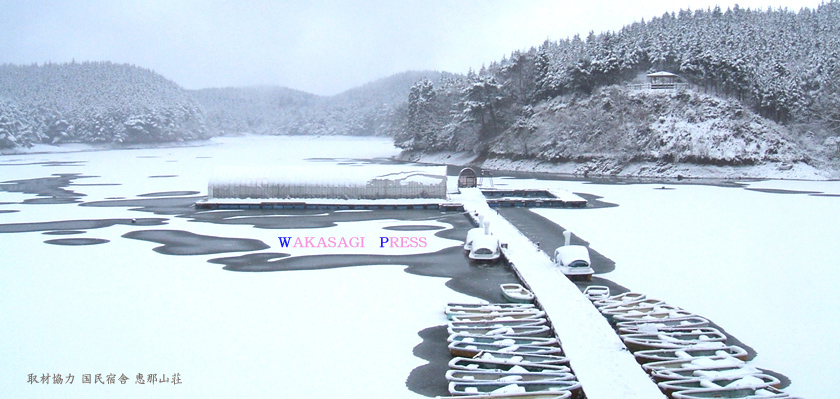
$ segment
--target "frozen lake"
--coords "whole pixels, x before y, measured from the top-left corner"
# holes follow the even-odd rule
[[[0,334],[0,385],[9,397],[259,397],[270,394],[299,398],[341,396],[423,397],[405,387],[409,374],[428,362],[411,352],[422,340],[417,332],[446,322],[441,310],[446,302],[476,300],[450,288],[453,284],[462,292],[481,290],[466,275],[454,277],[423,263],[422,259],[463,259],[447,253],[460,243],[461,220],[437,212],[369,215],[362,212],[315,213],[294,215],[185,211],[187,205],[203,197],[216,166],[299,165],[307,161],[356,169],[399,153],[387,139],[248,137],[219,139],[194,147],[46,153],[0,156],[0,244],[5,264],[0,270],[0,308],[7,326]],[[832,360],[840,353],[835,338],[840,323],[832,310],[838,299],[836,261],[840,253],[835,226],[840,225],[840,182],[763,181],[736,187],[678,184],[605,184],[577,181],[495,178],[496,186],[555,188],[595,195],[619,206],[594,209],[537,211],[589,242],[592,247],[615,262],[615,271],[600,276],[710,318],[758,352],[754,364],[789,376],[793,384],[785,391],[811,398],[831,397],[830,382],[840,369]],[[371,239],[396,234],[426,238],[426,248],[316,250],[280,248],[277,235],[365,236]],[[75,376],[73,385],[54,385],[54,374]],[[243,273],[243,264],[262,270],[292,270],[283,272]],[[126,383],[107,384],[108,374],[128,377]],[[149,384],[149,374],[170,379],[168,383]],[[342,267],[372,259],[368,267]],[[93,384],[82,384],[84,374],[91,374]],[[26,382],[30,373],[38,377],[38,384]],[[183,383],[171,383],[177,372]],[[49,373],[50,384],[39,383]],[[146,384],[135,383],[141,373]]]

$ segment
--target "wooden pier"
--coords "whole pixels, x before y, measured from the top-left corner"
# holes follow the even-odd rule
[[[638,399],[665,398],[664,395],[639,365],[606,320],[572,282],[558,270],[546,254],[519,232],[516,228],[490,208],[487,200],[479,189],[462,189],[461,194],[452,197],[462,203],[471,216],[484,216],[485,220],[492,217],[491,232],[507,245],[503,252],[509,263],[525,285],[536,295],[538,303],[548,316],[567,357],[571,360],[570,364],[588,399]]]
[[[348,203],[323,201],[262,201],[244,200],[240,201],[224,200],[210,200],[195,202],[195,208],[203,210],[429,210],[452,211],[464,211],[463,204],[450,202],[401,203],[382,200],[367,202],[356,202]]]

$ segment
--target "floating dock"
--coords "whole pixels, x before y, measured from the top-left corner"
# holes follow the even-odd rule
[[[586,207],[588,201],[575,194],[563,191],[553,190],[529,189],[506,189],[482,188],[481,191],[485,198],[486,203],[492,208],[503,207],[531,207],[554,208],[581,208]]]
[[[462,189],[460,195],[453,195],[453,199],[460,201],[471,215],[492,218],[491,232],[508,246],[502,250],[514,270],[536,296],[539,304],[546,313],[552,324],[567,356],[571,361],[571,366],[588,399],[636,399],[665,398],[665,396],[639,365],[606,320],[572,282],[556,268],[551,260],[511,224],[492,210],[481,190],[476,188]]]

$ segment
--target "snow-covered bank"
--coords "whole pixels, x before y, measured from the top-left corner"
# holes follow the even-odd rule
[[[563,163],[554,163],[529,160],[512,160],[493,158],[480,163],[482,168],[501,171],[557,173],[564,175],[587,177],[609,176],[614,177],[665,178],[720,179],[732,180],[739,179],[784,179],[807,180],[827,180],[834,176],[801,162],[793,163],[768,163],[759,165],[737,166],[726,166],[704,165],[681,163],[675,164],[667,163],[639,162],[631,163],[625,166],[618,166],[605,162],[596,161],[584,163],[569,162]]]
[[[405,161],[434,164],[444,164],[458,166],[476,166],[484,169],[505,172],[526,172],[549,173],[578,177],[617,177],[654,178],[721,179],[726,180],[749,179],[820,180],[836,179],[840,176],[833,172],[821,170],[802,162],[787,163],[771,162],[758,165],[731,166],[702,165],[686,163],[648,162],[635,162],[620,166],[606,161],[574,162],[550,162],[531,159],[514,160],[502,158],[492,158],[481,160],[474,154],[467,152],[436,152],[427,154],[416,152],[404,151],[395,158]]]

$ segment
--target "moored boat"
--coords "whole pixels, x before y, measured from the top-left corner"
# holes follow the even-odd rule
[[[489,343],[481,343],[457,341],[449,343],[448,348],[450,352],[453,356],[469,357],[473,357],[484,351],[492,351],[531,354],[554,355],[563,355],[562,349],[557,346],[533,345],[500,345]]]
[[[473,371],[459,370],[448,370],[445,375],[446,379],[451,382],[453,381],[460,382],[502,382],[531,381],[573,380],[576,378],[574,374],[570,373],[538,372],[518,371],[514,370],[507,372],[487,370],[477,370]]]
[[[714,369],[731,366],[742,366],[746,363],[744,361],[727,355],[716,355],[708,357],[700,357],[682,358],[664,361],[654,362],[650,362],[643,365],[643,369],[650,374],[657,371],[678,369],[682,370],[689,369],[701,370],[706,369]]]
[[[611,324],[617,323],[616,316],[633,315],[646,315],[654,313],[675,311],[681,308],[665,304],[665,303],[661,301],[657,304],[653,302],[657,300],[645,300],[645,302],[627,304],[626,306],[618,305],[610,306],[599,309],[601,313]]]
[[[740,399],[765,399],[790,398],[790,395],[777,389],[768,386],[759,388],[755,387],[733,387],[711,388],[688,390],[675,392],[672,397],[675,399],[696,399],[717,398]]]
[[[483,351],[473,357],[474,359],[491,360],[498,360],[506,362],[537,364],[566,365],[569,365],[569,359],[564,356],[552,355],[534,354],[513,352],[493,351]]]
[[[475,238],[472,242],[472,247],[468,256],[472,261],[479,262],[491,262],[489,263],[497,262],[501,256],[501,250],[500,243],[497,237],[490,235],[483,235]]]
[[[658,309],[654,308],[653,311],[647,312],[630,312],[625,314],[617,315],[614,318],[616,323],[632,321],[654,321],[672,319],[696,316],[694,317],[700,317],[693,313],[682,309],[666,309],[662,308]]]
[[[593,302],[593,305],[598,308],[624,302],[628,302],[635,301],[641,299],[645,299],[646,295],[642,293],[632,292],[626,292],[624,293],[610,296],[604,299],[600,299]]]
[[[500,312],[492,313],[471,313],[453,314],[448,318],[453,321],[471,321],[509,319],[533,319],[545,317],[545,312],[535,308],[534,311],[522,312],[508,312],[498,313]]]
[[[620,322],[616,324],[619,334],[642,333],[653,333],[661,331],[667,331],[677,329],[708,327],[710,323],[707,319],[697,316],[684,317],[668,319],[650,320],[643,320]]]
[[[528,336],[537,336],[550,334],[551,329],[545,325],[534,325],[532,326],[504,326],[500,327],[490,326],[466,327],[448,326],[446,331],[450,334],[486,335]]]
[[[765,374],[756,374],[754,375],[742,376],[730,378],[721,378],[712,380],[703,378],[696,378],[681,380],[672,380],[659,383],[660,390],[668,396],[672,396],[674,392],[695,389],[722,388],[729,387],[748,387],[761,388],[768,387],[778,388],[781,384],[780,380],[773,376]]]
[[[461,303],[449,302],[446,307],[455,307],[463,309],[485,309],[489,308],[499,310],[503,309],[516,308],[533,308],[536,306],[532,304],[502,303]]]
[[[537,392],[559,392],[564,391],[571,392],[572,397],[576,397],[577,393],[581,391],[581,386],[579,382],[574,380],[569,381],[565,380],[560,380],[556,381],[536,381],[509,383],[503,382],[449,382],[449,393],[456,395],[482,395],[498,393],[514,393]]]
[[[646,299],[641,299],[611,304],[599,307],[598,309],[602,314],[606,311],[612,311],[618,309],[632,309],[649,308],[653,308],[657,306],[666,305],[664,301],[658,299],[652,298],[644,298]],[[658,309],[659,311],[667,310],[664,308]],[[670,308],[678,309],[674,307]]]
[[[672,360],[683,358],[705,357],[726,355],[746,361],[749,353],[743,348],[736,346],[727,346],[720,342],[719,345],[708,345],[704,347],[688,347],[676,349],[663,349],[638,351],[634,353],[637,361],[642,364],[653,362]]]
[[[483,399],[568,399],[571,397],[572,393],[568,391],[560,391],[558,392],[536,392],[514,393],[508,393],[488,394],[479,396]],[[454,396],[437,396],[436,399],[464,399],[465,396],[461,395]]]
[[[515,345],[527,345],[550,346],[559,346],[559,341],[554,337],[513,336],[495,336],[464,334],[450,334],[446,342],[484,343],[489,343],[508,346]]]
[[[448,364],[451,369],[466,370],[479,370],[486,369],[504,371],[509,371],[513,368],[524,369],[529,372],[571,372],[571,369],[565,365],[546,364],[522,362],[507,361],[499,359],[480,359],[474,358],[454,357]]]
[[[472,250],[473,246],[473,241],[478,237],[485,235],[485,229],[482,227],[478,227],[469,230],[468,229],[463,248],[466,253],[468,253]]]
[[[554,255],[554,261],[555,265],[562,273],[570,278],[577,277],[582,277],[587,280],[591,281],[594,270],[591,266],[591,262],[589,252],[587,247],[579,245],[571,245],[571,232],[567,230],[563,232],[565,240],[563,246],[556,248]]]
[[[583,294],[591,301],[606,299],[610,296],[610,288],[606,286],[598,285],[591,285],[584,288]]]
[[[741,365],[704,366],[695,368],[669,369],[662,369],[654,371],[651,375],[656,383],[665,382],[671,380],[683,380],[696,378],[713,379],[741,377],[758,374],[762,374],[762,370],[749,365],[745,364]]]
[[[717,342],[725,342],[728,338],[718,330],[710,327],[682,329],[677,328],[666,331],[662,331],[655,333],[639,333],[622,335],[621,338],[624,342],[625,346],[632,352],[644,350],[665,349],[674,349],[701,345]]]
[[[513,303],[530,303],[534,301],[535,297],[531,291],[519,284],[511,283],[507,283],[505,284],[501,284],[500,288],[505,299]]]
[[[465,321],[457,320],[450,321],[447,325],[455,327],[485,327],[492,326],[496,327],[513,326],[529,326],[542,325],[547,323],[547,319],[543,318],[520,319],[506,318],[496,318],[496,319],[466,320]]]
[[[503,317],[511,317],[516,318],[517,315],[531,315],[542,312],[540,309],[534,307],[512,308],[489,307],[481,308],[476,308],[453,306],[445,308],[445,313],[449,319],[462,316],[489,316],[494,318]]]

